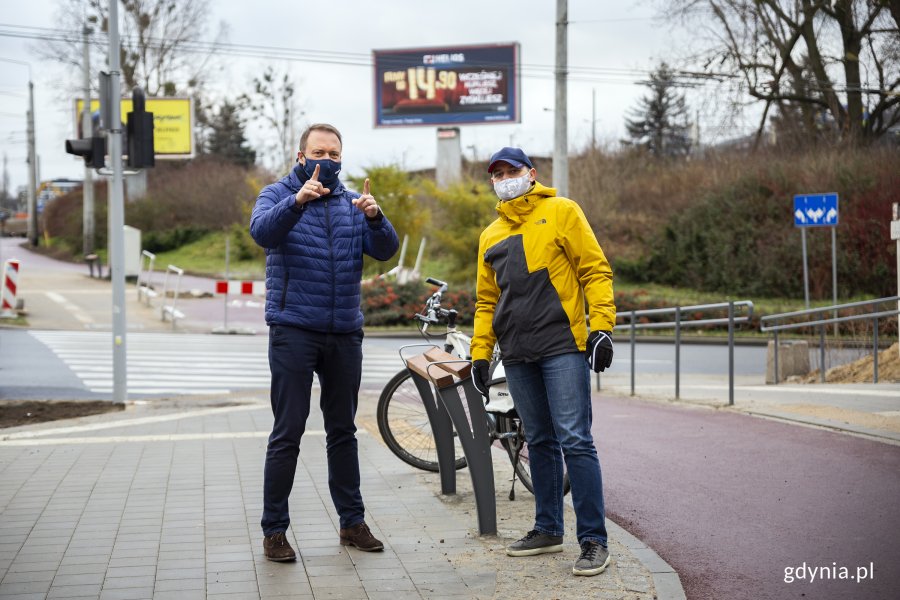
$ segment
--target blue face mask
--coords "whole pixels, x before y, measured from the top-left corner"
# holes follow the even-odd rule
[[[312,177],[316,166],[318,165],[320,170],[318,180],[326,187],[333,191],[335,186],[338,182],[338,177],[341,170],[341,162],[334,161],[329,159],[315,160],[307,158],[303,168],[308,177]]]

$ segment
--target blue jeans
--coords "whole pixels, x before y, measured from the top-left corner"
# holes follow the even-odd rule
[[[290,523],[288,501],[293,485],[300,444],[310,409],[311,387],[314,373],[318,376],[321,388],[320,406],[323,411],[330,492],[342,528],[348,528],[364,521],[364,508],[360,490],[360,478],[355,420],[361,374],[363,331],[344,334],[321,333],[287,326],[272,325],[269,334],[269,360],[272,377],[270,398],[275,422],[269,438],[265,462],[263,512],[261,524],[265,536],[286,530]]]
[[[577,523],[576,532],[579,543],[588,540],[598,542],[605,547],[607,543],[601,469],[591,432],[592,415],[589,368],[583,354],[579,352],[547,357],[537,362],[505,365],[508,387],[525,430],[536,504],[535,531],[561,537],[564,532],[563,478],[563,457],[568,471]]]

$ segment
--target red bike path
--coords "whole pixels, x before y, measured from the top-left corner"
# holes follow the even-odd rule
[[[780,599],[897,598],[900,587],[900,447],[839,433],[769,420],[725,410],[714,410],[615,397],[595,392],[593,430],[601,461],[608,516],[650,546],[678,572],[688,599]],[[875,566],[871,580],[840,579],[842,566],[853,579],[868,566]],[[786,583],[786,570],[804,566],[805,579]],[[810,568],[828,567],[810,581]],[[819,579],[823,573],[836,579]]]

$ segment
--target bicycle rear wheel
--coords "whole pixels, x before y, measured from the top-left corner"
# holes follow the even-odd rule
[[[516,475],[529,492],[534,493],[531,475],[527,441],[525,437],[524,429],[519,418],[514,416],[497,415],[497,426],[500,433],[512,432],[517,435],[507,438],[501,438],[501,443],[508,454]],[[568,494],[572,488],[567,470],[563,476],[563,495]]]
[[[437,472],[439,468],[436,449],[432,432],[425,406],[408,370],[404,369],[396,374],[383,389],[378,402],[376,415],[378,427],[382,437],[389,449],[399,458],[411,466],[428,471]],[[462,449],[454,431],[456,461],[455,466],[457,470],[466,467],[466,462]]]

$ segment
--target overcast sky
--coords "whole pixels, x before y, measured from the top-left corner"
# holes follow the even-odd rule
[[[214,19],[227,23],[230,43],[369,53],[373,50],[487,43],[519,42],[521,64],[553,66],[555,58],[555,0],[527,0],[503,5],[480,0],[372,2],[368,0],[332,0],[325,2],[258,0],[212,0]],[[625,114],[647,90],[636,84],[640,71],[652,70],[662,58],[672,60],[668,50],[679,45],[679,34],[653,20],[653,9],[646,1],[616,2],[605,0],[569,0],[569,67],[598,67],[626,70],[627,76],[601,76],[590,81],[572,80],[569,84],[569,144],[574,148],[586,146],[591,138],[592,90],[596,90],[597,138],[608,142],[623,137]],[[409,168],[432,167],[435,161],[436,131],[435,127],[373,128],[372,67],[274,61],[276,68],[288,70],[296,82],[306,122],[333,122],[344,133],[344,173],[357,174],[368,166],[395,162]],[[64,139],[74,137],[71,103],[63,101],[52,83],[62,75],[59,67],[40,61],[32,49],[36,41],[0,37],[0,58],[29,62],[35,87],[36,130],[41,179],[60,177],[82,178],[82,161],[64,153]],[[501,146],[513,144],[533,154],[550,154],[553,147],[554,80],[550,71],[544,76],[521,77],[521,124],[462,125],[461,142],[465,156],[484,158]],[[12,190],[26,182],[26,124],[28,68],[0,60],[0,144],[7,159]],[[269,60],[227,57],[211,86],[218,100],[249,90],[252,76],[263,71]],[[55,28],[56,0],[2,1],[5,6],[0,24]]]

